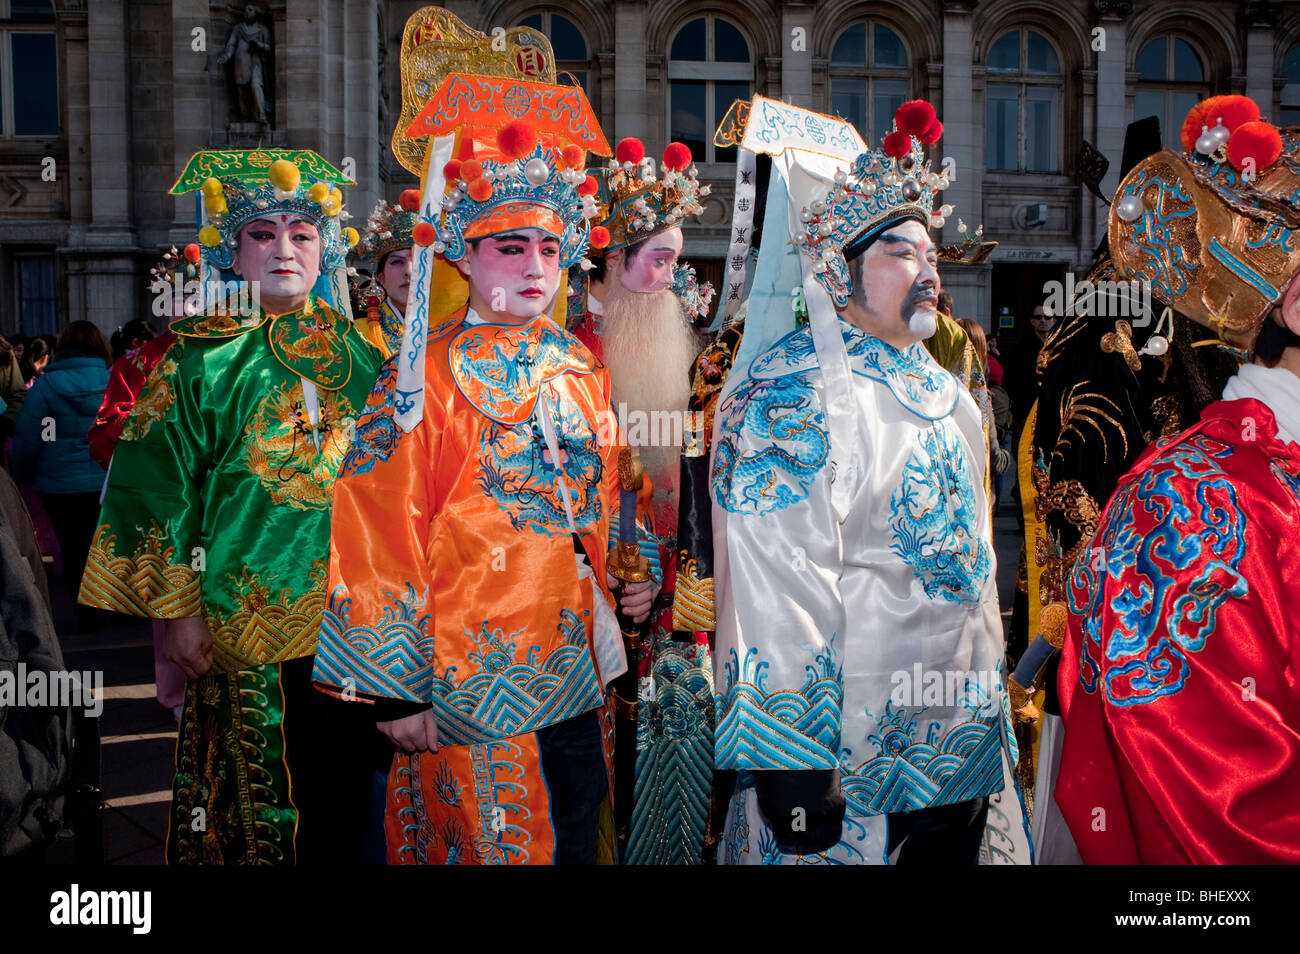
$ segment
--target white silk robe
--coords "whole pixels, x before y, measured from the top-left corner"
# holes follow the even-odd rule
[[[807,327],[789,333],[750,365],[747,379],[719,407],[711,477],[717,589],[716,686],[718,693],[716,767],[741,771],[723,838],[721,862],[880,862],[884,855],[884,816],[987,796],[1004,788],[1010,741],[1003,677],[1003,634],[997,598],[990,518],[984,487],[985,450],[979,412],[969,393],[918,344],[901,352],[841,320],[840,327],[850,359],[861,443],[857,448],[849,515],[840,523],[832,506],[822,377]],[[847,804],[843,841],[829,852],[811,859],[783,856],[759,812],[750,772],[838,767]]]

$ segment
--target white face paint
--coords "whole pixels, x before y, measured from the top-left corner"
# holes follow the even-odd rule
[[[898,348],[905,348],[934,334],[937,328],[937,309],[940,287],[935,248],[925,227],[917,221],[908,220],[883,232],[863,253],[858,278],[843,316],[864,331]]]

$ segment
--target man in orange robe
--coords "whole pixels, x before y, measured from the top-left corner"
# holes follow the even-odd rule
[[[604,579],[609,514],[617,492],[617,443],[606,372],[586,348],[549,318],[563,269],[583,259],[588,217],[574,187],[579,167],[521,123],[511,123],[494,143],[475,135],[472,152],[443,169],[452,184],[433,246],[469,283],[469,303],[436,326],[426,339],[423,388],[402,388],[407,345],[385,365],[357,429],[335,498],[328,606],[314,675],[320,689],[373,703],[378,724],[399,748],[390,773],[385,809],[389,863],[593,863],[609,833],[607,725],[602,719],[605,685],[627,667]],[[647,610],[653,582],[626,589],[623,610]],[[407,430],[402,416],[421,403],[420,418]]]

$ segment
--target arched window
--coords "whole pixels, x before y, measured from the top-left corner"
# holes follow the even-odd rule
[[[1022,28],[1002,34],[990,48],[986,63],[986,166],[991,171],[1056,172],[1060,171],[1061,108],[1062,76],[1059,55],[1045,36],[1031,29]]]
[[[1283,73],[1287,82],[1282,91],[1279,123],[1284,126],[1300,125],[1300,44],[1292,46],[1285,55],[1283,65]]]
[[[550,40],[555,58],[557,77],[560,83],[566,82],[563,73],[571,73],[591,101],[594,92],[590,82],[591,65],[588,44],[582,32],[573,22],[564,16],[550,11],[543,11],[521,19],[520,25],[538,29]]]
[[[712,143],[713,132],[732,103],[738,99],[749,99],[754,74],[749,45],[738,28],[720,17],[710,14],[688,21],[674,35],[669,46],[668,75],[669,80],[668,131],[670,141],[680,141],[687,145],[698,162],[735,162],[735,147],[717,148]]]
[[[893,29],[879,22],[867,21],[849,27],[839,35],[832,48],[829,72],[832,113],[852,122],[868,143],[878,143],[891,128],[895,109],[908,98],[909,75],[909,56],[901,38]]]
[[[1139,76],[1134,102],[1133,121],[1154,115],[1160,120],[1162,140],[1172,149],[1181,150],[1180,135],[1182,123],[1190,109],[1210,93],[1201,59],[1187,41],[1174,36],[1160,36],[1149,41],[1139,51],[1135,65]]]
[[[53,29],[54,11],[50,0],[0,0],[0,137],[58,136],[60,124],[58,94],[57,53]]]

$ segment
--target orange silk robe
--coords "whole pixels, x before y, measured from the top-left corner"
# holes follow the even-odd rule
[[[423,420],[404,434],[393,419],[404,396],[396,390],[398,355],[384,364],[335,485],[327,607],[313,676],[321,689],[347,697],[431,704],[438,726],[440,751],[396,758],[390,777],[387,818],[390,861],[534,863],[550,859],[549,799],[534,732],[601,706],[604,695],[592,641],[593,593],[590,582],[578,580],[572,536],[535,414],[539,388],[546,390],[579,536],[603,598],[609,513],[616,508],[616,456],[607,372],[578,340],[543,315],[521,326],[466,322],[464,308],[433,331],[428,342]]]

